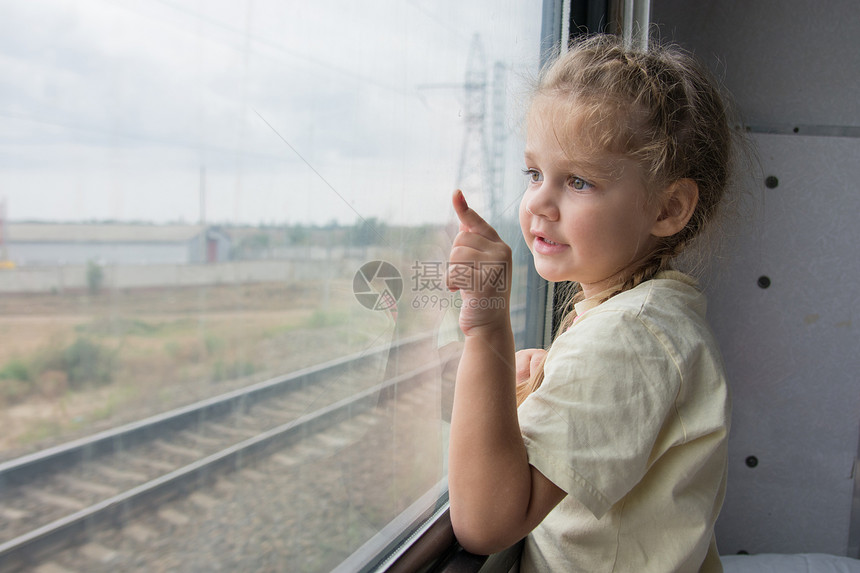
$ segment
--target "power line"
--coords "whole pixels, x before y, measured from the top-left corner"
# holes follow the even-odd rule
[[[416,96],[414,92],[359,74],[348,68],[344,68],[287,47],[282,44],[254,33],[231,26],[221,21],[166,0],[156,0],[161,4],[171,9],[196,19],[210,26],[219,28],[241,37],[243,41],[249,39],[258,44],[267,47],[296,59],[302,60],[312,65],[316,68],[322,68],[330,70],[336,73],[387,91],[409,96]],[[234,47],[241,51],[246,49],[244,43],[240,46],[233,44]],[[137,14],[141,14],[141,12],[134,10]],[[257,53],[266,56],[261,51]],[[150,16],[155,19],[163,20]]]

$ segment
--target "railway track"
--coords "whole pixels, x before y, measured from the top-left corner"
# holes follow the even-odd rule
[[[51,573],[200,570],[327,571],[335,567],[418,498],[428,498],[443,483],[440,408],[440,366],[434,335],[422,334],[265,381],[156,416],[0,464],[0,573],[24,571]],[[514,321],[522,328],[523,311],[517,308]]]
[[[423,334],[403,341],[393,347],[382,347],[312,367],[81,440],[0,464],[0,571],[34,570],[47,558],[69,547],[89,547],[97,562],[99,553],[89,541],[96,532],[128,526],[136,517],[190,495],[205,500],[207,488],[224,487],[221,476],[248,468],[262,458],[273,457],[282,464],[343,445],[362,424],[374,423],[366,414],[392,397],[408,395],[409,391],[438,378],[438,362],[426,359],[434,340]]]

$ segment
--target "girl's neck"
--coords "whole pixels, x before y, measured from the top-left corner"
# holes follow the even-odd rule
[[[596,292],[592,291],[590,295],[588,291],[583,290],[582,295],[582,299],[575,303],[574,306],[577,316],[580,316],[589,310],[597,306],[609,298],[613,294],[621,289],[623,283],[619,282],[612,286]]]

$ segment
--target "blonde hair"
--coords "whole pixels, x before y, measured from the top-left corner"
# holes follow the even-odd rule
[[[673,261],[715,216],[727,188],[731,169],[734,133],[729,124],[728,104],[712,77],[691,55],[676,47],[652,43],[647,51],[624,47],[617,36],[597,35],[573,42],[568,51],[542,71],[534,98],[563,98],[575,105],[583,143],[594,151],[622,154],[638,162],[644,175],[646,188],[655,196],[677,180],[690,179],[698,185],[698,202],[690,220],[680,232],[660,240],[657,246],[608,298],[631,289],[670,268]],[[558,333],[562,333],[572,324],[576,316],[573,306],[583,295],[575,285],[567,295]],[[532,377],[517,388],[518,404],[539,387],[543,379],[542,363]]]

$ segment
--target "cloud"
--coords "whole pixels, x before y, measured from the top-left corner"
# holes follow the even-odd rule
[[[9,215],[14,219],[104,218],[161,220],[196,219],[202,166],[206,172],[207,212],[211,218],[236,222],[307,219],[312,222],[355,221],[355,213],[409,222],[444,219],[462,144],[463,94],[455,86],[463,81],[472,34],[480,33],[486,45],[487,67],[499,58],[515,69],[532,67],[537,60],[540,12],[522,3],[409,2],[378,0],[359,3],[278,1],[94,1],[33,0],[0,5],[0,194],[9,197]],[[307,166],[308,162],[349,204],[345,202]]]

